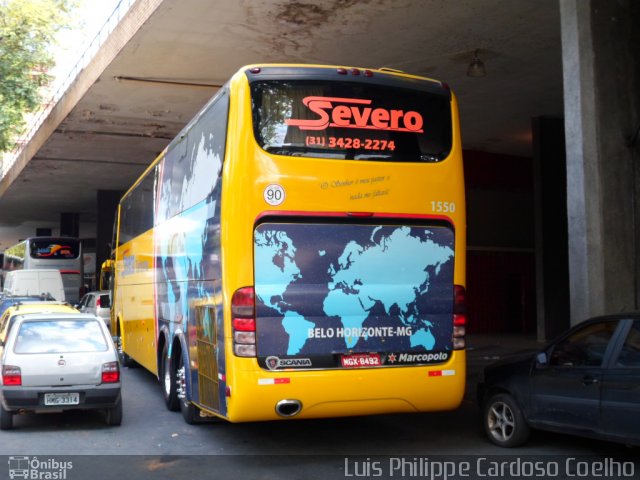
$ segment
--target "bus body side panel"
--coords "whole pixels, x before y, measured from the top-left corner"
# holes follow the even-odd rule
[[[221,283],[220,209],[221,185],[219,174],[223,162],[228,106],[228,95],[224,87],[185,129],[176,142],[170,146],[160,164],[160,173],[156,192],[155,247],[156,315],[159,325],[169,332],[169,354],[175,366],[179,353],[173,351],[175,334],[183,335],[187,346],[185,368],[187,376],[187,399],[206,410],[224,416],[226,412],[225,394],[226,388]]]
[[[208,409],[224,415],[224,402],[220,397],[220,390],[224,391],[223,379],[225,368],[224,357],[216,353],[224,351],[219,343],[224,339],[216,333],[222,330],[222,315],[220,297],[221,286],[219,268],[220,249],[218,216],[216,212],[218,203],[213,197],[172,218],[156,230],[156,300],[159,329],[165,327],[169,334],[169,356],[176,362],[176,352],[172,351],[174,335],[181,334],[185,336],[188,351],[188,399]]]
[[[348,223],[350,214],[381,214],[389,218],[421,217],[450,224],[454,231],[453,284],[465,286],[465,200],[457,110],[454,96],[451,101],[454,136],[450,155],[441,162],[425,163],[339,160],[305,157],[270,155],[258,147],[251,128],[240,128],[253,122],[247,76],[237,75],[231,81],[233,95],[230,111],[230,134],[228,142],[236,148],[229,151],[224,165],[221,220],[223,296],[226,332],[227,382],[230,389],[228,418],[232,421],[245,421],[278,419],[274,404],[283,399],[299,400],[303,406],[298,418],[454,409],[460,404],[464,392],[466,356],[464,350],[451,350],[447,359],[437,364],[396,367],[314,369],[310,366],[272,371],[259,365],[256,358],[240,358],[233,354],[230,307],[230,298],[238,288],[255,285],[254,262],[255,229],[261,218],[296,215],[303,219],[339,215]],[[283,193],[281,202],[275,204],[267,202],[268,189],[275,185]],[[282,270],[290,259],[283,250]]]
[[[115,265],[117,279],[116,300],[114,304],[115,312],[113,316],[121,322],[121,329],[123,349],[130,357],[150,371],[157,375],[157,365],[155,352],[156,338],[156,330],[154,310],[153,260],[153,231],[148,231],[140,236],[118,247]]]

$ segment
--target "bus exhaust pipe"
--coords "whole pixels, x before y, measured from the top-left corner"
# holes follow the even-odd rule
[[[302,403],[297,400],[290,400],[286,399],[278,402],[275,407],[276,413],[280,416],[284,418],[288,418],[296,416],[300,412],[302,408]]]

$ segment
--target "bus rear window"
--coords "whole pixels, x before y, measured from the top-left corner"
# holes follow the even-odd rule
[[[251,83],[254,131],[257,142],[267,152],[281,155],[326,158],[360,160],[418,162],[437,162],[446,158],[451,150],[452,136],[451,103],[448,95],[431,93],[424,91],[356,83],[293,81],[260,81]]]
[[[38,240],[33,240],[30,244],[30,254],[32,258],[39,259],[67,259],[78,258],[80,250],[79,241],[76,239],[70,239],[58,238],[60,239]]]

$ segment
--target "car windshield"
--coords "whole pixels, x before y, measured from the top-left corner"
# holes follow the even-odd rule
[[[53,353],[74,353],[107,351],[108,345],[97,321],[89,319],[85,320],[74,320],[57,319],[53,320],[31,321],[22,323],[18,332],[14,350],[18,354]]]

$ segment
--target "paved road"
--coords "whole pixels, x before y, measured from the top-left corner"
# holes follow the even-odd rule
[[[76,460],[75,470],[65,478],[77,480],[84,468],[96,478],[130,478],[127,473],[139,469],[139,475],[153,473],[155,478],[174,478],[188,474],[200,474],[197,468],[235,475],[242,468],[246,478],[345,478],[360,471],[375,477],[376,455],[420,459],[449,455],[480,456],[506,455],[530,458],[552,455],[578,456],[589,455],[604,458],[616,455],[626,449],[618,445],[561,435],[538,432],[524,448],[506,450],[493,446],[481,432],[473,387],[481,367],[496,357],[497,348],[479,347],[469,352],[469,391],[461,408],[453,412],[407,415],[389,415],[355,418],[240,424],[221,423],[191,426],[184,423],[180,414],[165,409],[157,380],[142,368],[123,369],[124,422],[121,427],[107,427],[98,412],[67,412],[63,414],[25,415],[14,418],[15,430],[0,432],[0,455],[37,457],[41,459],[75,455],[91,455]],[[183,457],[185,455],[202,455],[197,462]],[[142,457],[108,457],[114,455],[134,455]],[[5,471],[0,463],[0,479]]]

